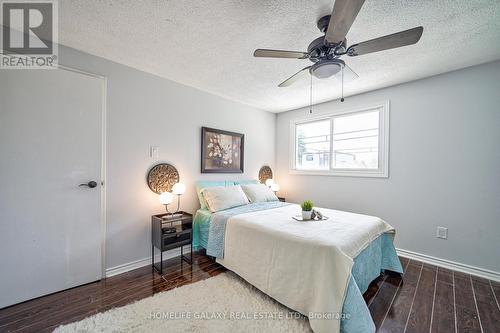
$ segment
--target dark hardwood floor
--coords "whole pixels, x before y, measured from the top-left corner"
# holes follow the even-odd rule
[[[371,284],[364,296],[377,328],[377,332],[446,332],[500,332],[500,283],[441,268],[416,261],[401,258],[405,273],[404,278],[391,274],[383,274]],[[6,308],[0,310],[0,332],[44,332],[51,331],[58,325],[80,320],[88,316],[150,296],[156,293],[209,278],[227,270],[204,255],[196,254],[192,266],[176,258],[165,261],[163,277],[148,267],[144,267],[100,281],[53,294]]]

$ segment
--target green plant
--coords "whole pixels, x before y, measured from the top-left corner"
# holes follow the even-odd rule
[[[312,201],[308,200],[304,201],[301,205],[302,211],[311,211],[313,207],[313,205]]]

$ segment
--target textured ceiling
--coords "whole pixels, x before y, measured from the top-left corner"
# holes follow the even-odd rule
[[[237,101],[262,109],[277,112],[302,107],[309,103],[308,79],[287,88],[277,88],[279,83],[300,69],[310,64],[309,60],[253,58],[252,54],[255,48],[268,48],[305,51],[309,43],[321,34],[316,27],[317,19],[331,12],[334,1],[288,0],[246,1],[242,0],[190,1],[185,0],[119,1],[64,0],[59,2],[60,43],[102,57]],[[358,42],[421,25],[425,27],[423,36],[417,45],[351,58],[343,58],[360,77],[344,86],[347,96],[494,60],[500,59],[500,0],[421,0],[415,1],[397,0],[367,0],[347,36],[348,43]],[[313,95],[315,104],[340,97],[340,86],[335,79],[323,80],[314,79]]]

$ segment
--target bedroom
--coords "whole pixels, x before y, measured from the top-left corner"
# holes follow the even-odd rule
[[[0,332],[78,331],[315,332],[496,332],[500,316],[500,205],[499,156],[500,128],[500,2],[496,1],[314,1],[219,1],[215,2],[89,1],[43,1],[30,8],[31,1],[2,1],[2,44],[0,84]],[[365,41],[411,29],[409,34],[383,41],[383,51]],[[302,205],[321,213],[326,220],[302,221]],[[291,85],[277,86],[302,69],[317,64],[330,64],[301,72]],[[295,50],[278,55],[303,59],[281,59],[257,49]],[[340,15],[342,24],[331,23],[325,15]]]

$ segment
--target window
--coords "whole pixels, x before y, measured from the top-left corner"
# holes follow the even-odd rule
[[[301,124],[297,124],[296,131],[297,140],[296,141],[296,163],[297,169],[312,170],[328,170],[330,163],[330,135],[331,133],[329,120],[324,120]]]
[[[350,110],[328,115],[312,120],[306,120],[292,121],[291,126],[293,142],[291,142],[291,150],[293,158],[291,162],[291,173],[349,176],[388,177],[388,120],[389,116],[388,103],[355,110]]]
[[[379,111],[370,111],[366,112],[341,116],[333,118],[333,158],[332,162],[334,168],[367,169],[378,169],[378,150],[379,128]]]

